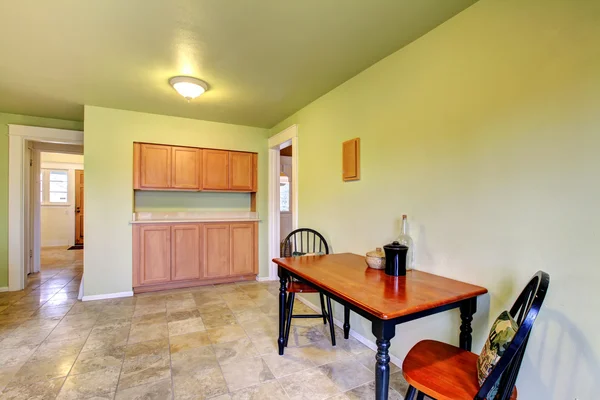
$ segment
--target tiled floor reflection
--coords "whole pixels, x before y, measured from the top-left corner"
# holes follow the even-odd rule
[[[82,303],[76,300],[82,272],[82,251],[44,250],[42,272],[31,277],[25,291],[0,293],[0,399],[216,399],[311,399],[374,399],[374,352],[352,338],[344,340],[339,329],[336,348],[331,346],[328,331],[320,319],[295,320],[285,357],[276,354],[278,282],[254,282],[220,285],[141,295],[129,298]],[[407,386],[398,368],[393,366],[389,399],[402,399]],[[295,312],[312,313],[303,303],[296,303]]]

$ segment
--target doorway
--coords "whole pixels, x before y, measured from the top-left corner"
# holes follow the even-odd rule
[[[42,245],[41,228],[41,207],[44,183],[41,174],[41,152],[78,154],[83,156],[83,132],[77,131],[16,125],[9,125],[9,179],[8,202],[9,219],[8,223],[9,235],[8,259],[9,285],[8,289],[12,291],[21,290],[26,287],[29,273],[39,271]],[[48,177],[48,188],[47,199],[59,200],[65,194],[60,190],[52,190],[52,196],[50,192],[50,177]],[[52,181],[57,182],[63,178],[58,174],[53,174]],[[61,184],[52,184],[53,189],[58,189]],[[72,226],[74,232],[74,222]]]
[[[83,248],[84,240],[84,175],[84,171],[81,169],[75,171],[75,245]]]
[[[285,237],[284,233],[298,228],[298,130],[297,125],[293,125],[268,139],[269,155],[269,259],[280,257],[280,242]],[[269,279],[277,279],[277,267],[274,263],[270,263],[269,274]],[[285,198],[282,199],[282,192]],[[286,180],[289,184],[285,185]]]

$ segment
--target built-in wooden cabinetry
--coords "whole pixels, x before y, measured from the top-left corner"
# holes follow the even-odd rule
[[[257,238],[257,222],[213,222],[208,223],[169,223],[135,224],[133,228],[133,284],[135,292],[140,292],[217,283],[254,279],[258,271]]]
[[[257,153],[221,150],[142,143],[134,143],[134,173],[133,184],[135,190],[171,190],[257,192]]]

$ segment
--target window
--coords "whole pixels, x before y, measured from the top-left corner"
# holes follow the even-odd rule
[[[283,184],[285,185],[280,186],[280,212],[289,212],[290,210],[290,184],[288,183]]]
[[[42,170],[40,177],[41,185],[41,200],[42,204],[68,204],[68,172],[65,170]]]

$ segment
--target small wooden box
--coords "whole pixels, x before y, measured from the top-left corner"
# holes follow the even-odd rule
[[[355,138],[344,142],[343,143],[342,155],[343,159],[343,181],[360,180],[360,138]]]

